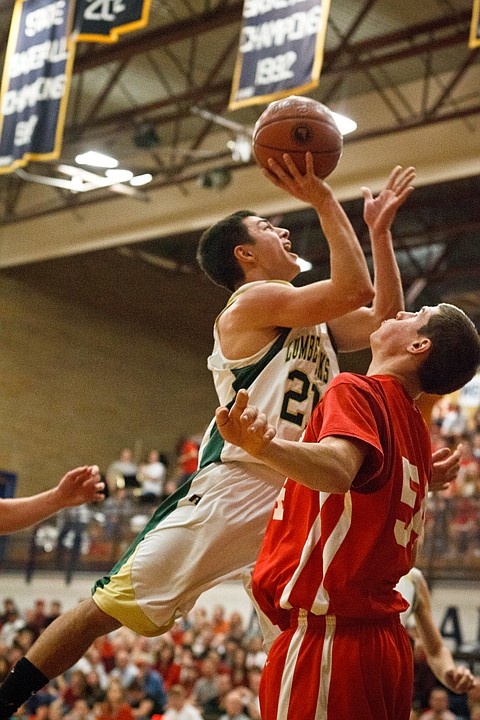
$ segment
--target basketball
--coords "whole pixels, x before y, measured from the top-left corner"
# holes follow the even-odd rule
[[[268,169],[268,158],[271,157],[285,169],[283,154],[288,153],[301,173],[306,172],[305,154],[308,150],[312,153],[315,175],[323,179],[330,175],[337,165],[341,156],[343,147],[343,139],[331,112],[325,105],[310,98],[298,96],[292,96],[270,103],[258,119],[254,128],[252,143],[253,154],[259,166]]]

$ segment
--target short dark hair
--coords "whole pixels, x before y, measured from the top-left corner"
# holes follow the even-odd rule
[[[478,332],[474,324],[462,310],[450,304],[442,303],[438,305],[439,313],[432,314],[428,321],[418,332],[431,340],[432,348],[425,361],[421,366],[419,372],[419,379],[423,392],[442,395],[450,393],[464,386],[475,374],[480,364],[480,340]]]
[[[212,226],[201,235],[196,255],[198,263],[207,276],[216,284],[226,288],[232,292],[244,278],[244,274],[234,254],[235,247],[241,244],[254,243],[243,220],[248,217],[256,214],[250,210],[240,210],[229,215]]]

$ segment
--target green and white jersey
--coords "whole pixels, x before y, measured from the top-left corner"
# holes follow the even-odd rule
[[[337,358],[329,336],[326,324],[304,327],[280,329],[277,337],[254,355],[238,360],[230,360],[223,355],[215,322],[213,351],[208,360],[208,366],[212,373],[220,405],[231,406],[239,389],[244,388],[249,392],[250,403],[265,412],[270,423],[276,427],[277,437],[295,441],[300,438],[314,408],[330,381],[339,371]],[[200,468],[212,462],[259,462],[240,448],[224,441],[220,435],[213,418],[203,439],[200,450]],[[257,284],[276,281],[258,281],[245,284],[230,297],[227,307],[235,302],[239,295]]]

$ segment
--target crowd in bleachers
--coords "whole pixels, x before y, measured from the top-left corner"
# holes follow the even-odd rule
[[[166,720],[242,720],[246,718],[259,720],[258,688],[262,669],[266,658],[255,614],[246,628],[241,613],[234,611],[227,617],[223,606],[218,605],[209,616],[204,608],[198,606],[187,618],[176,622],[172,630],[158,638],[144,638],[124,627],[95,641],[78,663],[29,699],[18,713],[18,718],[33,720],[158,720],[161,715]],[[61,605],[57,603],[48,608],[42,599],[36,600],[33,608],[20,614],[12,598],[6,598],[0,621],[0,681],[4,679],[10,669],[25,652],[42,631],[60,611]]]
[[[198,603],[189,616],[176,622],[171,631],[157,638],[145,638],[123,627],[116,631],[95,641],[82,658],[67,672],[51,682],[22,706],[16,715],[20,720],[161,720],[260,720],[258,693],[261,674],[266,658],[255,612],[247,624],[239,612],[233,611],[227,615],[222,605],[215,606],[210,614]],[[438,718],[446,720],[480,720],[480,684],[465,696],[458,696],[439,688],[439,683],[427,665],[421,644],[414,642],[415,679],[412,697],[412,720]],[[48,605],[38,598],[32,608],[20,614],[12,598],[5,598],[0,619],[0,682],[42,631],[61,611],[61,603],[55,602]],[[436,707],[452,714],[424,714]]]
[[[459,403],[443,397],[433,406],[430,425],[433,450],[447,447],[454,450],[458,444],[462,445],[460,469],[456,478],[445,491],[430,496],[427,509],[424,551],[425,555],[460,561],[464,564],[476,559],[480,559],[480,409],[467,413]]]

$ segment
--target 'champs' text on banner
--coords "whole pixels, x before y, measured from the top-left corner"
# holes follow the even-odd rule
[[[7,49],[0,96],[0,173],[10,172],[32,160],[50,160],[59,156],[75,48],[75,43],[70,40],[72,20],[71,4],[65,0],[16,0]]]
[[[469,43],[469,48],[474,48],[480,46],[480,0],[473,0],[472,18],[471,23]]]
[[[250,105],[268,102],[294,93],[301,94],[318,85],[323,59],[330,0],[244,0],[243,22],[229,105],[230,110]]]

